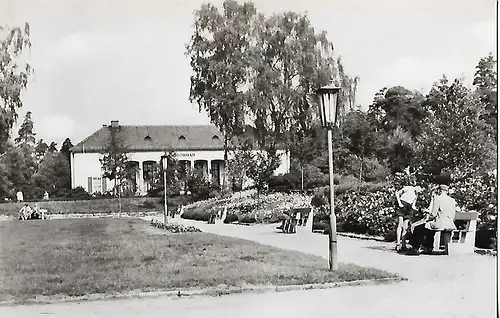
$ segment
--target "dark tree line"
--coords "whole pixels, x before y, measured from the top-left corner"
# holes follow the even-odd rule
[[[494,169],[497,156],[497,137],[496,62],[491,54],[478,62],[472,87],[466,85],[462,79],[450,80],[444,77],[435,83],[426,95],[400,86],[381,89],[376,95],[367,112],[353,111],[346,114],[340,129],[334,135],[335,172],[341,175],[351,175],[363,181],[380,181],[385,179],[389,174],[402,171],[407,167],[419,168],[428,175],[451,174],[458,176],[484,174]],[[312,180],[318,177],[315,168],[326,167],[327,153],[324,145],[308,142],[291,148],[296,167],[307,161]],[[310,158],[311,154],[320,154],[315,158]]]
[[[25,199],[30,200],[41,199],[46,190],[52,197],[64,197],[71,189],[71,184],[70,151],[73,146],[70,139],[67,137],[58,151],[56,142],[51,142],[49,146],[41,138],[37,141],[34,129],[34,122],[32,117],[32,113],[28,111],[25,116],[14,142],[7,142],[5,146],[5,151],[0,160],[0,199],[9,198],[14,198],[17,191],[23,191]]]

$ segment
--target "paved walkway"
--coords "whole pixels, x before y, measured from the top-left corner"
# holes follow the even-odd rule
[[[464,256],[407,256],[399,255],[391,250],[392,244],[339,237],[339,260],[383,269],[397,273],[408,278],[409,282],[387,285],[339,288],[335,289],[275,293],[234,295],[221,297],[201,297],[174,299],[163,297],[147,299],[138,299],[86,302],[75,304],[61,304],[6,307],[0,308],[0,317],[149,317],[228,317],[236,315],[240,318],[251,317],[359,317],[496,317],[496,258],[491,256],[472,255]],[[201,228],[205,232],[248,239],[273,246],[305,252],[327,258],[328,254],[327,236],[302,232],[292,235],[279,234],[274,225],[254,226],[245,226],[218,224],[210,225],[200,222],[176,219],[176,222]]]

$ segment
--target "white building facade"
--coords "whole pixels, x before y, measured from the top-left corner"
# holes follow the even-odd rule
[[[194,169],[201,169],[206,179],[223,186],[225,172],[223,138],[220,131],[214,125],[194,126],[137,126],[119,125],[119,121],[112,121],[110,125],[105,125],[88,137],[73,147],[71,158],[71,173],[72,187],[83,187],[88,193],[105,193],[113,187],[113,182],[104,178],[100,160],[111,139],[111,132],[113,128],[120,141],[127,150],[130,166],[135,168],[135,177],[132,181],[133,187],[132,192],[138,195],[145,195],[151,189],[153,182],[153,172],[161,162],[161,158],[172,151],[187,173]],[[279,151],[281,163],[275,173],[276,175],[288,173],[290,169],[290,159],[289,152],[283,150]],[[247,179],[245,185],[249,184]]]

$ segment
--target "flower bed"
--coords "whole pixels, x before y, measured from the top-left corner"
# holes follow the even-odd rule
[[[279,222],[283,213],[293,208],[298,208],[309,207],[310,201],[310,196],[299,194],[272,193],[272,194],[253,195],[244,197],[233,196],[230,200],[215,201],[217,200],[204,201],[204,204],[191,205],[187,206],[182,218],[204,221],[208,221],[208,215],[214,213],[220,212],[226,205],[228,214],[233,214],[240,220],[244,220],[244,223],[272,223]]]
[[[367,183],[361,184],[347,183],[336,186],[335,210],[337,215],[338,232],[347,232],[377,236],[381,236],[390,241],[394,240],[397,221],[395,191],[408,183],[404,174],[396,174],[383,184]],[[280,221],[283,213],[293,208],[303,208],[312,205],[318,208],[315,211],[313,229],[329,231],[329,209],[328,205],[329,187],[315,189],[317,194],[311,200],[310,196],[298,193],[287,194],[283,193],[278,193],[255,195],[240,197],[236,194],[231,199],[219,200],[212,199],[187,206],[187,209],[182,218],[207,221],[209,214],[220,212],[226,205],[231,218],[226,222],[261,223],[275,223]],[[497,189],[495,176],[491,174],[481,175],[470,174],[466,176],[457,175],[451,185],[451,196],[455,198],[459,207],[464,211],[474,210],[480,213],[476,235],[476,247],[496,249],[496,197]],[[431,193],[428,180],[417,180],[424,187],[416,206],[421,210],[428,208],[431,200]]]
[[[390,189],[385,189],[374,192],[360,191],[346,191],[336,196],[335,207],[337,218],[337,230],[340,232],[350,232],[360,234],[364,234],[382,236],[389,240],[395,236],[394,232],[397,225],[397,217],[392,198],[393,195]],[[320,205],[314,216],[313,230],[318,229],[324,230],[328,233],[330,212],[328,205]],[[321,202],[316,198],[325,194],[318,194],[314,200],[316,205]]]
[[[395,190],[400,188],[407,183],[404,175],[396,175],[391,177],[390,183],[383,187],[368,187],[355,190],[337,191],[335,201],[335,209],[337,216],[337,231],[380,236],[392,241],[395,237],[395,230],[397,226],[397,214],[395,208]],[[458,207],[463,211],[477,211],[479,215],[476,234],[476,247],[497,249],[496,234],[497,230],[496,223],[496,209],[497,205],[496,198],[497,188],[495,184],[496,180],[493,174],[479,175],[470,174],[466,176],[456,176],[450,186],[451,196],[456,199]],[[328,188],[318,191],[311,203],[319,209],[315,212],[313,230],[324,230],[327,234],[329,230],[329,208],[327,199],[328,195]],[[428,182],[420,181],[424,189],[417,203],[417,208],[426,209],[430,205],[431,193]]]
[[[159,221],[151,220],[150,225],[157,228],[163,229],[169,231],[173,233],[177,233],[198,232],[202,232],[201,230],[193,226],[186,226],[178,224],[173,223],[169,223],[165,224],[165,223]]]

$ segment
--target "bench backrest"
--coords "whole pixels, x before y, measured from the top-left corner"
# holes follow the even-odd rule
[[[311,209],[310,207],[308,208],[295,208],[291,209],[291,212],[295,214],[296,212],[301,213],[302,217],[303,216],[309,213],[310,213]]]
[[[478,212],[472,211],[469,212],[457,212],[456,211],[454,220],[477,220],[478,218]]]

